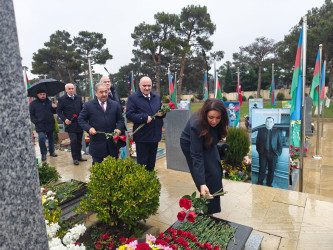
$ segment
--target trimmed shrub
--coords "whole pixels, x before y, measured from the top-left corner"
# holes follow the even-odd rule
[[[242,96],[242,101],[246,101],[246,96]]]
[[[282,101],[280,100],[284,100],[285,97],[283,93],[279,92],[278,94],[277,92],[276,99]]]
[[[226,163],[231,165],[235,167],[240,166],[242,166],[243,159],[247,154],[249,151],[250,143],[248,135],[246,130],[242,128],[235,128],[231,127],[228,131],[228,136],[227,134],[226,143],[230,146],[227,150],[227,156],[225,160]]]
[[[247,98],[249,99],[253,99],[255,98],[251,95]]]
[[[224,96],[222,97],[223,101],[227,101],[227,97]]]
[[[195,102],[195,98],[193,97],[190,99],[191,103],[194,103]]]
[[[118,160],[109,156],[102,162],[96,164],[90,168],[90,181],[87,185],[88,190],[87,197],[80,202],[80,207],[76,209],[78,214],[92,212],[97,213],[97,218],[111,226],[120,226],[124,224],[128,225],[130,229],[135,227],[138,221],[148,219],[151,215],[156,213],[159,206],[159,198],[161,189],[161,185],[155,171],[150,172],[146,170],[144,166],[135,163],[133,159],[129,158]]]

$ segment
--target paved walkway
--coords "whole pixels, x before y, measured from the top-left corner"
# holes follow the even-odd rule
[[[262,250],[281,249],[333,249],[333,122],[325,123],[324,134],[319,152],[323,156],[323,160],[315,160],[310,157],[315,154],[316,142],[316,130],[311,140],[308,156],[305,160],[303,193],[273,188],[235,181],[223,180],[224,188],[228,193],[221,200],[222,212],[214,216],[227,220],[252,227],[255,232],[264,236],[262,246]],[[157,214],[150,217],[147,222],[158,227],[163,231],[176,221],[176,216],[179,211],[178,200],[185,194],[191,194],[196,189],[189,173],[166,169],[166,157],[157,161],[157,168],[162,188],[160,199],[160,206]],[[63,180],[74,179],[89,182],[89,168],[91,164],[91,156],[85,156],[89,162],[80,162],[80,166],[74,166],[69,152],[57,151],[59,157],[53,159],[48,156],[47,160],[52,166],[56,166],[61,175]],[[40,159],[39,150],[35,150]]]

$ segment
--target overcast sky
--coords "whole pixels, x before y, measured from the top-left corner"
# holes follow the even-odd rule
[[[80,31],[98,32],[103,33],[107,41],[106,45],[114,58],[101,67],[94,67],[98,73],[105,74],[104,65],[112,73],[116,73],[120,67],[131,62],[133,45],[131,34],[136,26],[142,22],[154,24],[154,13],[163,12],[179,14],[182,8],[190,4],[206,6],[211,16],[212,22],[216,24],[216,31],[211,38],[214,43],[213,51],[221,50],[225,51],[225,60],[232,60],[232,53],[238,52],[240,46],[245,46],[253,42],[256,37],[262,36],[273,39],[277,42],[281,40],[288,34],[290,29],[313,7],[321,7],[325,0],[190,0],[126,0],[118,1],[108,0],[13,0],[14,4],[21,56],[23,58],[22,65],[29,67],[28,76],[30,75],[32,56],[39,49],[44,47],[44,42],[48,41],[51,34],[58,30],[67,30],[72,36],[77,36]]]

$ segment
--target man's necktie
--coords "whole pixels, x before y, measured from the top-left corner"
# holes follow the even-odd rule
[[[104,102],[101,102],[101,106],[104,112],[106,111],[104,106]]]

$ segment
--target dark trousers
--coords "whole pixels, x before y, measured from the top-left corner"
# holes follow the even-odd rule
[[[262,185],[265,178],[266,170],[268,166],[268,172],[266,181],[266,185],[268,186],[272,186],[274,175],[274,173],[278,157],[273,153],[269,152],[265,154],[259,154],[259,173],[258,180],[257,184]]]
[[[70,132],[68,133],[70,140],[71,144],[71,152],[73,160],[77,160],[82,158],[81,150],[82,148],[82,141],[83,131],[81,132],[76,132],[78,133]]]
[[[155,167],[156,157],[158,146],[158,142],[136,142],[137,164],[146,165],[146,169],[149,171],[153,171]]]
[[[50,131],[48,132],[38,132],[38,136],[39,144],[41,155],[45,155],[47,154],[46,141],[46,135],[48,139],[49,150],[50,154],[54,153],[55,152],[54,141],[54,131]]]

